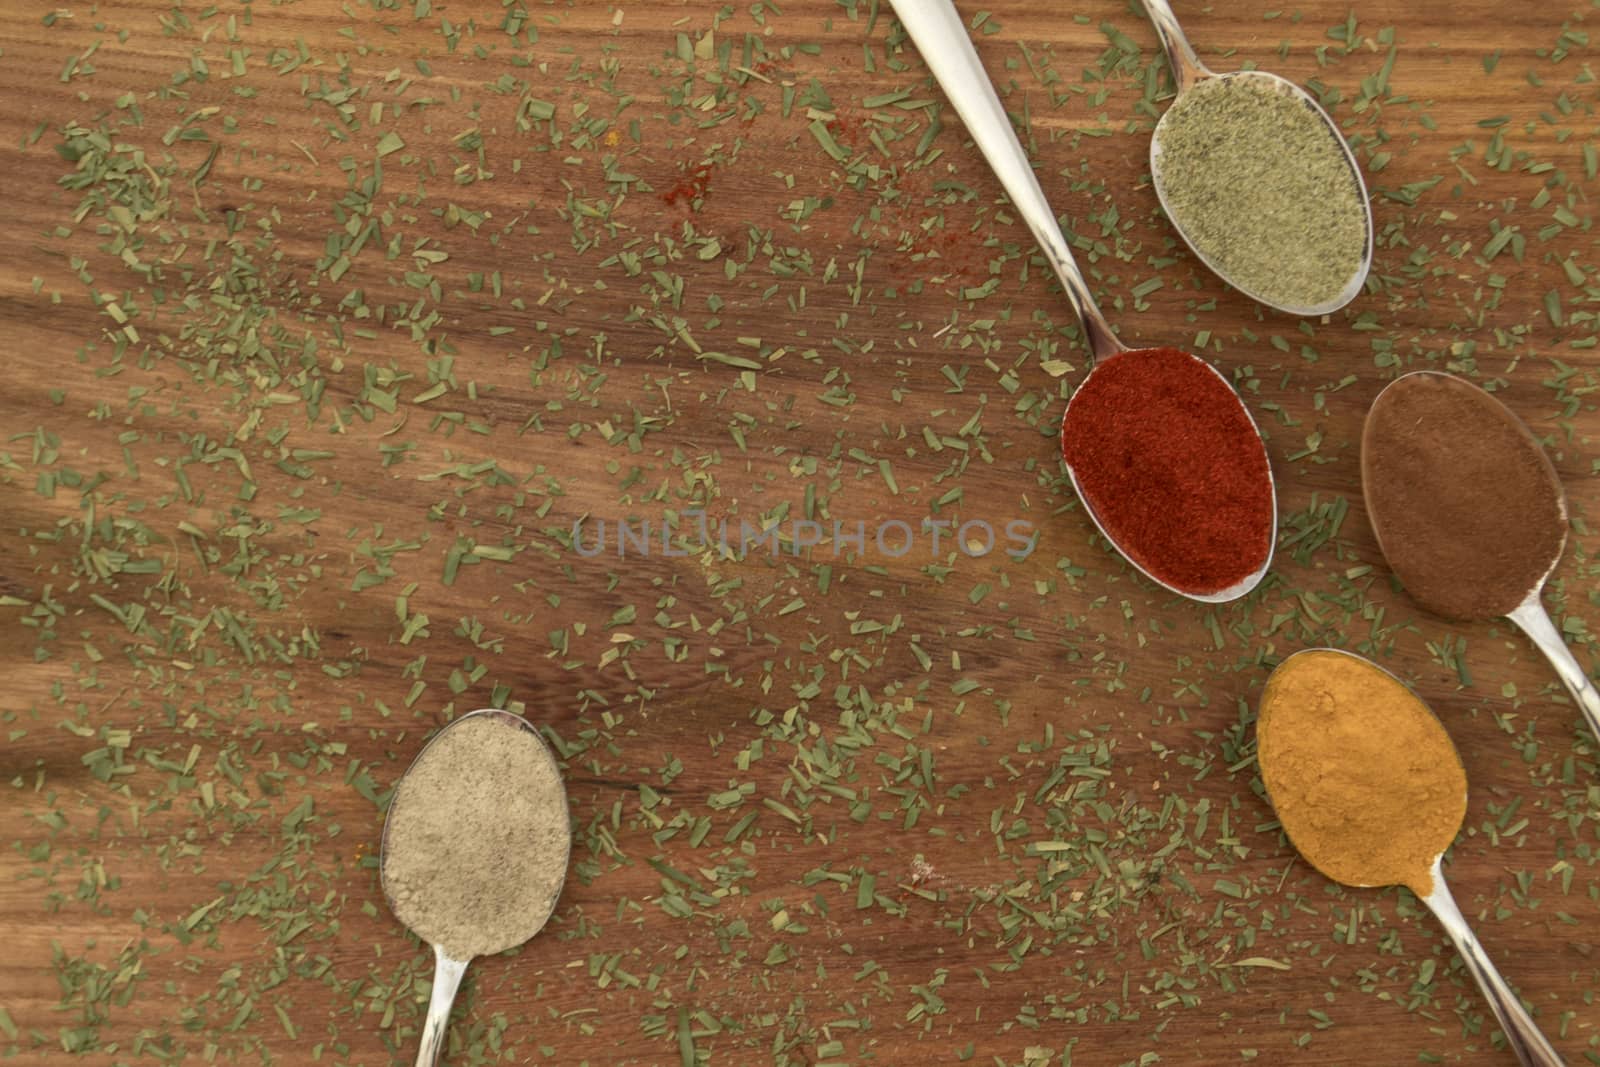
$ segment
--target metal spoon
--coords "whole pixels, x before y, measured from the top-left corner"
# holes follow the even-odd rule
[[[1493,963],[1451,896],[1443,877],[1442,853],[1434,858],[1431,868],[1433,887],[1431,892],[1421,898],[1438,920],[1477,984],[1506,1037],[1509,1046],[1524,1067],[1564,1067],[1564,1063]]]
[[[1473,977],[1506,1036],[1508,1044],[1524,1067],[1564,1067],[1563,1062],[1488,956],[1456,904],[1443,878],[1442,857],[1462,827],[1458,820],[1447,838],[1434,843],[1437,849],[1430,863],[1431,887],[1407,885],[1435,915]],[[1294,653],[1281,663],[1273,675],[1286,670],[1297,658],[1334,655],[1353,659],[1372,671],[1385,675],[1396,686],[1410,691],[1400,680],[1370,661],[1340,649],[1313,648]],[[1326,870],[1323,864],[1335,858],[1310,854],[1296,845],[1308,862],[1331,880],[1345,881]],[[1454,768],[1461,776],[1463,791],[1462,809],[1465,813],[1465,774],[1456,755]],[[1293,842],[1296,837],[1296,827],[1283,819],[1280,811],[1280,822]],[[1262,747],[1259,734],[1267,715],[1258,716],[1258,757]],[[1348,882],[1359,888],[1377,888],[1374,883]],[[1432,712],[1413,692],[1413,696],[1430,716]],[[1263,712],[1268,703],[1263,697]]]
[[[446,1039],[449,1016],[457,993],[471,958],[459,959],[450,955],[437,943],[434,947],[436,961],[430,1000],[415,1067],[435,1067]],[[527,732],[554,769],[555,759],[533,725],[520,715],[497,709],[480,709],[461,716],[442,729],[426,744],[407,770],[407,776],[418,766],[430,748],[449,732],[470,720],[492,717],[510,726]],[[396,905],[387,875],[390,817],[386,817],[382,838],[380,871],[385,897],[392,911]],[[504,951],[533,938],[550,918],[548,912],[534,922],[527,923],[514,939],[496,951]],[[562,865],[563,871],[570,853],[571,837],[569,828],[562,839]],[[568,823],[564,794],[560,825],[566,829]],[[551,904],[561,891],[558,884]],[[514,788],[515,783],[506,783],[507,788]],[[396,810],[391,803],[390,816]]]
[[[1125,353],[1134,356],[1153,349],[1134,349],[1120,341],[1096,304],[1045,197],[1024,150],[999,99],[952,0],[890,0],[898,18],[952,104],[1048,260],[1084,330],[1091,364]],[[1268,462],[1268,479],[1274,502],[1273,523],[1267,555],[1257,570],[1226,589],[1202,594],[1174,586],[1140,565],[1105,527],[1069,463],[1067,474],[1096,527],[1141,573],[1161,587],[1200,603],[1219,603],[1243,597],[1257,585],[1270,567],[1277,528],[1276,497]],[[1210,364],[1200,361],[1223,382],[1259,437],[1259,429],[1227,379]],[[1070,399],[1063,417],[1063,426],[1072,414]]]
[[[1553,561],[1551,568],[1515,610],[1507,617],[1521,628],[1545,656],[1576,703],[1593,736],[1600,739],[1600,695],[1580,664],[1572,654],[1542,604],[1541,596],[1545,582],[1556,566]]]
[[[1153,183],[1164,212],[1195,255],[1228,284],[1261,303],[1292,314],[1310,316],[1326,314],[1345,306],[1361,292],[1371,268],[1374,245],[1372,212],[1362,172],[1349,145],[1331,117],[1312,96],[1296,84],[1275,74],[1258,71],[1213,72],[1199,60],[1166,0],[1141,0],[1154,26],[1164,52],[1172,68],[1179,98],[1203,80],[1216,78],[1231,82],[1250,82],[1296,98],[1324,121],[1330,141],[1337,145],[1358,188],[1365,219],[1366,236],[1361,264],[1336,297],[1319,304],[1302,306],[1279,303],[1240,284],[1198,246],[1183,229],[1170,207],[1161,164],[1161,134],[1173,112],[1170,107],[1158,123],[1151,140],[1150,163]]]
[[[1540,474],[1559,503],[1560,536],[1534,584],[1515,608],[1505,615],[1522,630],[1545,656],[1576,703],[1592,734],[1600,739],[1600,694],[1566,644],[1542,603],[1543,588],[1558,565],[1565,548],[1568,514],[1566,498],[1558,475],[1537,439],[1515,414],[1496,398],[1463,379],[1433,371],[1420,371],[1402,376],[1389,384],[1373,402],[1372,411],[1379,411],[1385,394],[1394,389],[1416,385],[1414,379],[1426,378],[1449,387],[1471,390],[1481,402],[1491,406],[1525,441],[1530,452],[1538,457]],[[1372,527],[1382,549],[1385,504],[1367,491],[1365,496]],[[1369,461],[1368,448],[1363,444],[1363,469]],[[1417,597],[1424,607],[1432,607],[1425,598]]]

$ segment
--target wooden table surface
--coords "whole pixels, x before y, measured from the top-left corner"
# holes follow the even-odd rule
[[[1358,145],[1376,212],[1378,255],[1368,292],[1326,321],[1279,316],[1227,290],[1187,255],[1159,214],[1145,173],[1147,139],[1169,93],[1149,23],[1130,4],[968,3],[981,46],[1108,313],[1125,337],[1201,350],[1236,381],[1269,435],[1283,539],[1270,581],[1243,602],[1207,610],[1158,591],[1113,556],[1076,505],[1056,452],[1064,400],[1086,368],[1058,286],[887,8],[872,1],[628,2],[335,1],[35,5],[0,10],[0,166],[7,179],[5,266],[0,271],[8,387],[0,394],[0,1062],[380,1064],[410,1062],[432,957],[393,921],[380,898],[375,851],[388,789],[432,730],[469,708],[513,708],[559,747],[576,827],[570,878],[547,932],[519,952],[473,964],[450,1036],[448,1063],[1500,1064],[1510,1062],[1483,1002],[1437,927],[1407,892],[1332,886],[1297,860],[1261,795],[1251,727],[1263,677],[1305,645],[1334,644],[1371,655],[1416,685],[1461,750],[1473,790],[1448,871],[1461,906],[1569,1063],[1600,1063],[1596,743],[1527,641],[1505,625],[1449,625],[1418,610],[1386,574],[1359,497],[1357,429],[1385,381],[1408,369],[1447,366],[1497,389],[1543,438],[1565,480],[1575,522],[1548,599],[1579,657],[1593,668],[1599,602],[1595,58],[1589,9],[1577,5],[1240,0],[1182,14],[1204,58],[1221,67],[1255,63],[1314,86]],[[1000,540],[983,556],[923,520],[990,523]],[[811,541],[811,520],[829,536],[798,547],[791,539],[738,550],[740,523]],[[730,553],[698,544],[697,514],[727,525]],[[1033,552],[1013,559],[1007,523],[1037,535]]]

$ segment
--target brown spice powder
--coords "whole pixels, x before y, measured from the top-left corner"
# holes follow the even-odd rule
[[[395,789],[385,830],[382,863],[382,885],[396,916],[420,937],[459,961],[512,949],[537,933],[550,917],[566,875],[571,840],[565,793],[558,766],[541,740],[518,723],[496,714],[470,716],[449,726],[426,747]]]
[[[1444,617],[1467,620],[1507,615],[1535,588],[1561,555],[1567,526],[1560,482],[1537,440],[1501,402],[1465,380],[1435,372],[1418,372],[1397,379],[1379,395],[1366,419],[1361,452],[1364,496],[1373,529],[1392,570],[1416,602]]]
[[[1288,657],[1274,672],[1265,686],[1257,721],[1258,763],[1268,795],[1291,842],[1312,866],[1336,881],[1355,886],[1405,885],[1421,897],[1433,891],[1432,864],[1457,835],[1466,812],[1466,774],[1447,732],[1425,704],[1396,679],[1362,658],[1332,650],[1311,650]]]

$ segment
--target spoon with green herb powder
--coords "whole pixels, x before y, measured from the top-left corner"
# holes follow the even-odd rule
[[[1401,376],[1384,388],[1373,402],[1364,426],[1361,449],[1363,493],[1372,528],[1389,565],[1413,599],[1439,616],[1464,621],[1509,617],[1545,655],[1579,707],[1591,731],[1600,738],[1600,696],[1542,605],[1542,588],[1563,554],[1568,522],[1565,497],[1558,475],[1535,436],[1502,402],[1464,379],[1438,372],[1420,371]]]
[[[412,931],[435,947],[436,965],[427,1017],[416,1067],[433,1067],[444,1043],[451,1006],[471,958],[507,951],[535,936],[548,921],[562,888],[570,856],[571,836],[565,792],[557,762],[530,723],[511,712],[490,709],[471,712],[445,727],[425,746],[395,788],[384,826],[380,867],[382,887],[392,912]]]
[[[1166,0],[1142,0],[1173,69],[1178,96],[1157,124],[1151,143],[1150,162],[1154,186],[1167,216],[1194,253],[1223,280],[1259,302],[1296,315],[1321,315],[1345,306],[1361,291],[1371,267],[1373,244],[1372,217],[1364,181],[1354,156],[1332,119],[1309,94],[1283,77],[1260,71],[1212,72],[1199,60]]]

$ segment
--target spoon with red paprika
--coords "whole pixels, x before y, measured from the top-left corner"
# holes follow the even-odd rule
[[[1207,362],[1174,347],[1131,348],[1118,338],[1096,304],[952,0],[892,0],[896,14],[1046,256],[1082,326],[1093,367],[1071,397],[1063,416],[1061,440],[1067,474],[1096,527],[1141,573],[1168,590],[1204,603],[1228,602],[1252,591],[1268,570],[1276,537],[1276,503],[1271,469],[1257,425],[1227,379]]]

